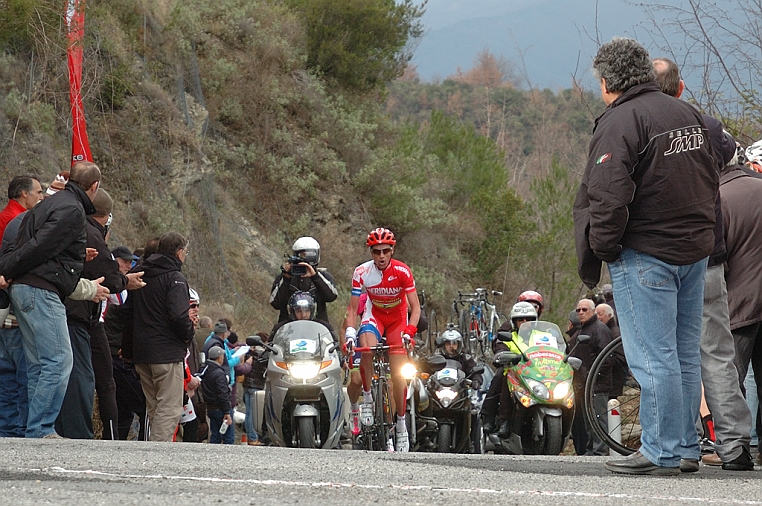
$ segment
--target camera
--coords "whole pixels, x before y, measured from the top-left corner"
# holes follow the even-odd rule
[[[291,264],[290,275],[300,277],[307,274],[307,267],[303,265],[298,265],[305,262],[305,260],[298,256],[293,256],[288,258],[288,262]]]

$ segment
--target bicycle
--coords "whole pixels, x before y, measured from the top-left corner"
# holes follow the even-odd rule
[[[640,397],[640,386],[628,372],[622,344],[622,340],[619,336],[606,346],[598,355],[592,365],[586,382],[584,395],[586,404],[584,414],[589,425],[600,439],[610,448],[623,455],[629,455],[639,450],[641,428],[639,419]],[[602,374],[612,376],[609,370],[617,367],[625,369],[625,381],[621,395],[617,395],[618,405],[617,410],[620,416],[620,423],[613,427],[608,427],[608,433],[598,422],[598,415],[595,411],[593,404],[593,397],[598,381],[602,381]],[[600,415],[608,417],[613,408],[609,405],[606,412]],[[611,435],[621,433],[621,442]]]
[[[489,302],[487,290],[483,288],[476,288],[474,293],[458,293],[458,298],[453,301],[453,314],[457,316],[459,331],[464,338],[467,351],[478,359],[487,360],[491,354],[491,346],[501,324],[500,316],[494,303]],[[491,295],[496,296],[501,296],[502,292],[492,290]],[[464,306],[463,310],[458,309],[460,305]]]
[[[388,350],[407,348],[403,345],[394,345],[394,346],[378,344],[372,347],[355,347],[352,352],[373,352],[373,371],[371,387],[374,405],[374,423],[369,426],[361,425],[361,436],[363,449],[371,451],[393,451],[391,436],[392,427],[395,426],[389,392],[389,381],[387,376],[390,372],[388,357]]]

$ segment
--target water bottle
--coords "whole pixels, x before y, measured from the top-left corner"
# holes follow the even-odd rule
[[[223,420],[221,426],[219,430],[220,435],[224,435],[227,431],[229,426],[225,420]]]

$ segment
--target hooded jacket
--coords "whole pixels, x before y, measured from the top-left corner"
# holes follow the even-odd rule
[[[142,279],[147,284],[143,288],[131,292],[123,309],[124,321],[122,348],[123,356],[137,364],[161,364],[183,362],[190,341],[194,335],[194,326],[188,315],[190,295],[187,282],[181,272],[182,262],[175,256],[158,253],[150,256],[140,267],[144,272]]]
[[[76,183],[68,182],[64,189],[44,200],[27,212],[19,228],[16,241],[12,248],[0,258],[0,274],[17,283],[25,284],[57,293],[62,300],[74,291],[83,269],[86,256],[86,216],[95,213],[95,209],[88,195]]]
[[[221,410],[225,412],[229,411],[231,403],[231,392],[229,384],[229,376],[227,373],[227,367],[212,360],[206,362],[205,367],[201,374],[202,379],[201,384],[201,392],[207,405],[207,410]]]
[[[709,256],[714,246],[715,205],[719,176],[712,156],[708,134],[700,113],[690,105],[663,93],[655,81],[631,87],[611,103],[596,121],[586,168],[573,208],[579,275],[588,287],[593,287],[599,282],[602,261],[611,262],[617,260],[623,247],[628,247],[673,265],[689,265]]]

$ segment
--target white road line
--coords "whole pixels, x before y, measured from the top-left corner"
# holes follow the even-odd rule
[[[577,492],[571,491],[487,489],[481,488],[453,488],[418,485],[374,485],[347,483],[321,482],[304,482],[284,480],[263,480],[184,476],[121,474],[90,470],[70,470],[59,467],[50,467],[39,469],[28,469],[29,472],[46,472],[68,474],[79,474],[120,478],[193,481],[219,483],[231,483],[250,484],[270,486],[289,486],[319,488],[347,488],[381,490],[386,489],[432,491],[432,492],[503,495],[526,496],[575,497],[609,499],[640,499],[687,503],[720,504],[762,506],[761,501],[713,498],[670,496],[651,496],[626,494]]]

